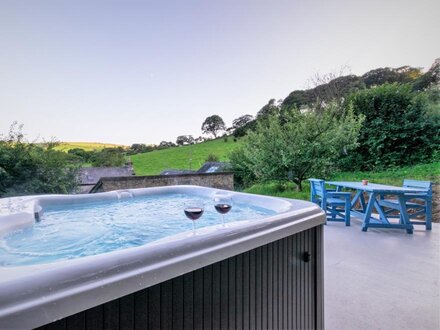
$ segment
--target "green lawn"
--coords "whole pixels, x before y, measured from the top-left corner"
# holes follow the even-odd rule
[[[440,162],[400,168],[390,170],[373,172],[344,172],[336,173],[327,180],[340,181],[360,181],[367,178],[370,182],[401,186],[405,178],[410,179],[430,181],[440,183]],[[303,186],[303,191],[299,192],[295,190],[296,186],[292,183],[278,183],[258,184],[244,190],[245,192],[290,198],[307,200],[309,199],[310,189],[308,182],[305,182]]]
[[[71,148],[72,149],[78,148],[83,149],[86,151],[100,150],[106,148],[114,148],[122,146],[122,147],[126,147],[126,146],[114,144],[105,143],[85,142],[62,142],[57,146],[54,148],[57,150],[68,152]]]
[[[240,140],[234,142],[232,137],[228,137],[228,141],[226,142],[221,138],[197,144],[178,147],[174,147],[131,156],[131,158],[136,175],[156,175],[166,169],[189,169],[196,170],[200,168],[204,163],[209,154],[213,154],[219,157],[220,161],[227,161],[229,153],[241,144]]]

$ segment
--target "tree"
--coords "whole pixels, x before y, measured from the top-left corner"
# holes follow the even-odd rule
[[[240,116],[240,117],[233,120],[232,125],[233,123],[232,127],[235,129],[242,127],[253,120],[254,119],[252,115],[246,114],[247,115]]]
[[[177,145],[182,146],[186,144],[194,144],[194,137],[193,139],[192,135],[182,135],[177,137],[176,142]]]
[[[212,153],[210,153],[205,160],[205,164],[207,162],[219,162],[220,160],[220,158],[216,155]]]
[[[129,149],[128,148],[127,154],[132,155],[136,154],[149,152],[154,150],[156,146],[152,145],[140,144],[132,144]]]
[[[73,156],[80,160],[82,162],[86,163],[91,161],[91,158],[94,152],[92,151],[87,151],[81,148],[75,148],[68,150],[68,154]]]
[[[275,180],[291,180],[296,184],[298,190],[302,190],[302,182],[310,176],[325,177],[336,167],[336,161],[344,150],[349,151],[357,145],[357,137],[362,121],[362,116],[355,116],[350,108],[342,113],[340,108],[334,104],[329,104],[325,112],[319,113],[313,111],[305,112],[294,110],[285,113],[283,122],[276,116],[269,116],[265,124],[259,123],[256,130],[249,132],[245,138],[243,146],[232,154],[231,159],[232,167],[237,177],[245,183],[249,183],[257,181],[261,182]]]
[[[220,116],[216,115],[212,115],[212,116],[207,117],[203,123],[201,128],[204,134],[213,134],[215,138],[217,137],[217,133],[222,130],[225,130],[226,128],[225,124],[223,120]]]
[[[120,147],[116,148],[105,148],[100,151],[96,151],[92,157],[91,161],[93,166],[100,167],[116,167],[124,165],[126,161],[125,158],[125,150]]]
[[[257,126],[257,121],[255,118],[254,120],[250,121],[244,125],[235,129],[233,133],[234,137],[236,138],[245,136],[249,130],[255,130]]]
[[[6,136],[0,136],[0,197],[11,196],[47,193],[70,193],[74,192],[78,184],[77,180],[78,164],[71,162],[71,155],[54,149],[55,143],[43,144],[31,143],[24,140],[24,136],[22,133],[22,127],[14,123]]]
[[[440,86],[440,58],[437,58],[430,68],[427,72],[416,79],[413,83],[413,90],[415,91],[419,91],[424,90],[428,88],[433,85],[434,86]]]
[[[279,113],[281,102],[282,104],[282,100],[279,100],[278,102],[274,99],[270,99],[268,103],[259,110],[257,114],[257,119],[264,119],[271,115],[276,115]]]
[[[406,83],[411,82],[422,76],[421,68],[415,68],[408,66],[404,66],[399,68],[380,68],[372,70],[366,73],[361,77],[365,84],[367,88],[374,86],[382,85],[388,83]]]
[[[169,141],[170,142],[166,141],[161,141],[158,147],[158,149],[163,149],[171,147],[175,147],[176,146],[173,142]]]

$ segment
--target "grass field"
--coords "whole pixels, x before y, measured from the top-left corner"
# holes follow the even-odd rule
[[[204,163],[209,154],[213,154],[219,157],[220,161],[227,161],[229,153],[241,144],[240,140],[234,143],[233,138],[229,137],[226,143],[223,138],[217,139],[198,144],[178,147],[174,147],[131,156],[131,158],[136,175],[156,175],[166,169],[189,169],[196,170],[200,168]]]
[[[436,162],[436,163],[417,165],[410,167],[406,167],[383,171],[369,172],[344,172],[336,173],[329,178],[329,180],[338,181],[360,181],[367,178],[370,182],[401,186],[405,178],[408,179],[423,180],[440,183],[440,162]],[[265,195],[269,195],[290,198],[308,200],[310,192],[310,187],[307,180],[303,185],[303,191],[300,192],[296,191],[296,186],[292,183],[272,183],[255,185],[245,190],[246,192]]]
[[[63,151],[67,152],[68,150],[78,148],[86,150],[84,151],[100,150],[106,148],[110,148],[121,147],[119,146],[126,147],[122,145],[121,145],[105,143],[85,142],[62,142],[57,146],[54,148],[57,150]]]

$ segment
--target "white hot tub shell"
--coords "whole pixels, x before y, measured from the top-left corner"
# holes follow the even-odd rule
[[[155,285],[190,272],[296,234],[314,227],[320,227],[326,220],[321,208],[310,202],[277,198],[234,192],[229,192],[234,200],[276,211],[275,215],[259,219],[228,223],[228,227],[214,226],[199,229],[196,236],[186,232],[161,239],[141,246],[102,254],[43,264],[13,267],[0,267],[0,328],[32,328],[41,326]],[[112,200],[116,201],[128,193],[135,198],[139,196],[176,193],[209,196],[219,191],[216,189],[192,186],[170,186],[166,187],[127,190],[85,195],[51,195],[20,197],[0,199],[0,237],[9,232],[32,225],[41,210],[50,205],[86,203],[91,201]]]

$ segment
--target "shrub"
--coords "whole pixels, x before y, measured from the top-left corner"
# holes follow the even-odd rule
[[[438,107],[430,107],[430,102],[426,93],[417,93],[412,91],[411,85],[387,84],[378,87],[353,93],[346,103],[353,107],[355,113],[365,115],[365,120],[358,139],[359,145],[350,155],[342,158],[340,163],[348,170],[358,169],[367,170],[424,163],[433,160],[439,149],[440,141],[440,124]]]
[[[8,135],[0,137],[0,197],[22,195],[46,193],[72,193],[76,188],[78,183],[77,178],[78,164],[74,164],[70,162],[71,156],[66,153],[52,149],[57,144],[51,143],[45,145],[41,144],[31,143],[25,142],[20,128],[13,124]]]
[[[217,155],[213,154],[209,154],[205,160],[205,162],[217,162],[219,161],[219,157]]]
[[[105,148],[100,151],[95,152],[91,159],[92,165],[98,167],[116,167],[124,165],[126,161],[125,158],[125,151],[121,148]]]

